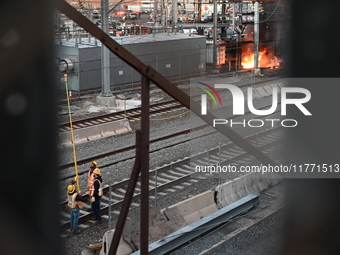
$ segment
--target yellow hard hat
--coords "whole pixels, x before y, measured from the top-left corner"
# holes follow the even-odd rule
[[[68,186],[67,190],[68,188],[68,193],[73,193],[75,190],[75,186],[72,184],[68,185]]]
[[[98,166],[97,162],[94,161],[90,163],[93,164],[97,167]]]
[[[98,175],[101,175],[101,172],[99,168],[97,168],[92,172]]]

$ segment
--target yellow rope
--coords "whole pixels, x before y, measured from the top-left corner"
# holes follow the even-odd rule
[[[189,110],[185,112],[174,116],[164,118],[156,119],[150,119],[150,121],[164,120],[173,118],[178,117],[187,113],[191,111]],[[141,118],[137,118],[131,117],[125,115],[124,117],[136,120],[141,120]]]
[[[72,121],[72,117],[70,107],[69,93],[68,89],[67,80],[67,74],[64,74],[66,90],[66,96],[68,104],[68,108],[70,123],[71,134],[73,150],[74,162],[75,167],[75,171],[77,187],[78,192],[80,192],[80,188],[78,174],[78,168],[76,155],[76,151],[74,141],[74,135]]]

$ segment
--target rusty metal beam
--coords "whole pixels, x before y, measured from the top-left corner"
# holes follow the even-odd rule
[[[150,86],[150,82],[148,78],[142,75],[142,86],[141,97],[142,101],[141,108],[141,130],[142,134],[141,143],[141,150],[140,154],[141,160],[141,210],[140,217],[140,250],[142,255],[147,255],[148,251],[149,221],[149,131],[150,127],[149,120],[150,93],[149,92]]]
[[[149,204],[149,88],[150,86],[148,78],[142,77],[142,119],[141,130],[136,130],[136,156],[134,166],[130,176],[130,180],[125,194],[124,199],[115,230],[112,242],[108,254],[112,255],[116,254],[129,210],[138,179],[139,174],[141,171],[141,213],[140,230],[141,236],[140,240],[141,254],[148,254],[148,246]]]
[[[216,117],[208,110],[207,115],[200,115],[200,105],[195,102],[190,102],[190,97],[178,88],[158,72],[151,67],[147,66],[131,53],[122,46],[120,45],[88,19],[67,3],[65,1],[59,0],[56,6],[58,9],[73,20],[108,47],[111,51],[128,64],[163,90],[197,115],[212,126],[213,122]],[[277,164],[266,155],[253,146],[237,133],[227,126],[223,127],[219,125],[214,128],[223,134],[240,147],[259,160],[262,164]]]
[[[116,226],[114,234],[109,250],[108,255],[115,255],[118,249],[119,244],[120,240],[124,227],[129,210],[132,200],[135,189],[138,179],[141,168],[141,147],[142,133],[139,129],[136,132],[136,156],[133,169],[131,173],[130,178],[127,189],[125,193],[124,200],[120,212]]]

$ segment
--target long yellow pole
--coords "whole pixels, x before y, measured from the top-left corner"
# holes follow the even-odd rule
[[[74,135],[72,121],[72,116],[70,106],[69,94],[68,85],[68,78],[67,74],[64,74],[65,83],[66,89],[66,96],[68,104],[68,110],[70,122],[71,135],[71,139],[73,148],[73,153],[74,159],[75,171],[77,187],[78,192],[80,192],[80,188],[78,174],[78,167],[77,163],[76,150],[74,140]]]

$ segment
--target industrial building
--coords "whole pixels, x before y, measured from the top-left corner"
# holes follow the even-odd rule
[[[166,77],[180,76],[205,72],[206,66],[206,37],[204,36],[177,33],[175,34],[151,34],[120,37],[111,37],[117,42],[128,50],[143,62],[152,67]],[[57,56],[57,62],[59,63],[60,75],[57,79],[62,83],[61,79],[66,71],[68,75],[68,85],[70,90],[79,91],[101,88],[101,43],[93,38],[82,39],[63,41],[56,46]],[[110,53],[110,86],[115,86],[125,84],[132,84],[140,82],[141,78],[140,74],[111,52]]]

